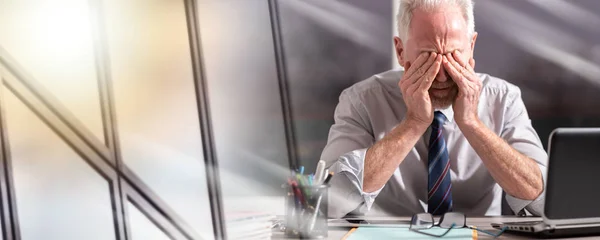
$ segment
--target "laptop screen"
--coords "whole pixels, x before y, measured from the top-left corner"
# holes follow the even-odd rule
[[[552,137],[549,152],[548,180],[547,184],[545,212],[547,218],[555,219],[591,218],[600,217],[600,129],[567,129],[563,131],[557,131]]]

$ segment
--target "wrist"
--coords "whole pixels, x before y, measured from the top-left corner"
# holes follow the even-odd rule
[[[474,118],[462,120],[460,119],[456,119],[456,122],[462,132],[475,130],[480,128],[484,125],[483,124],[478,117],[476,117]]]
[[[405,130],[413,132],[418,135],[421,136],[427,129],[431,123],[429,123],[419,120],[410,117],[406,117],[401,123],[402,126],[403,124]]]

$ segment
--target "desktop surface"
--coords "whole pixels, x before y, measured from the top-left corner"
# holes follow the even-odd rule
[[[539,221],[543,220],[539,217],[527,217],[505,216],[499,216],[495,217],[467,217],[467,225],[471,225],[484,230],[498,231],[491,226],[491,223],[512,222]],[[329,227],[328,236],[326,239],[338,240],[344,238],[351,228],[337,228]],[[533,236],[521,235],[516,235],[512,233],[506,232],[496,239],[532,239]],[[376,220],[396,220],[401,221],[410,220],[410,217],[374,217],[365,219],[370,220],[368,219]],[[283,233],[277,230],[274,230],[272,239],[286,239]],[[557,238],[560,239],[599,239],[600,236],[593,236],[589,237],[567,238]],[[477,239],[493,239],[493,237],[482,234],[478,234]]]

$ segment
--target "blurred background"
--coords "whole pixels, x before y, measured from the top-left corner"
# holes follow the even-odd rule
[[[396,2],[389,0],[366,1],[356,0],[82,0],[29,1],[0,0],[0,50],[2,162],[0,189],[3,239],[213,239],[214,232],[227,227],[222,218],[232,212],[251,211],[283,212],[283,184],[291,168],[305,166],[307,172],[312,172],[326,143],[338,97],[342,90],[375,74],[397,67],[392,42],[395,31]],[[549,132],[558,126],[600,126],[600,2],[596,0],[475,0],[475,25],[479,35],[475,49],[476,71],[502,78],[520,87],[533,124],[546,147]]]

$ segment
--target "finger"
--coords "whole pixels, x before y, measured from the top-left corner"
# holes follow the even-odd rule
[[[414,98],[420,98],[426,95],[427,93],[427,91],[421,91],[421,82],[416,82],[418,83],[411,84],[406,91],[406,93],[408,96],[412,96]]]
[[[399,83],[400,88],[403,89],[405,84],[407,84],[405,83],[409,81],[403,80],[401,79],[406,79],[406,77],[404,76],[402,76]],[[405,69],[404,74],[407,74],[408,69],[411,67],[411,63],[410,62],[406,62],[405,65]]]
[[[473,71],[473,68],[471,68],[471,65],[463,60],[462,55],[457,49],[456,51],[452,52],[451,56],[459,65],[464,67],[465,68],[470,71]]]
[[[408,71],[411,65],[411,63],[410,62],[406,62],[405,65],[404,69],[405,67],[405,72]]]
[[[409,78],[411,74],[412,76],[414,69],[412,69],[412,66],[416,66],[418,67],[420,65],[414,65],[417,64],[422,64],[423,54],[420,54],[417,58],[413,63],[407,61],[406,64],[406,66],[404,70],[404,75],[406,76],[402,77],[406,79]]]
[[[474,71],[475,66],[475,62],[474,58],[470,58],[469,63],[469,64]]]
[[[407,77],[414,80],[410,83],[414,82],[415,77],[417,79],[421,77],[424,73],[428,67],[432,64],[435,59],[435,53],[424,53],[427,57],[422,58],[426,61],[422,62],[424,60],[421,60],[419,65],[416,65],[414,62],[412,65],[412,70],[407,74],[409,74]]]
[[[466,84],[464,79],[465,79],[464,75],[456,68],[457,63],[452,64],[448,56],[449,55],[446,55],[443,61],[443,65],[446,70],[446,71],[454,81],[459,87],[460,89],[464,89],[466,87],[465,84]]]
[[[455,61],[455,65],[451,64],[449,60],[447,60],[444,64],[447,73],[449,73],[451,77],[454,81],[457,84],[458,88],[459,95],[469,95],[473,92],[475,88],[473,85],[477,83],[472,82],[463,74],[457,69],[457,64],[459,68],[460,67]]]
[[[416,66],[420,66],[426,62],[431,54],[430,52],[423,52],[418,55],[418,56],[412,64],[412,65]]]
[[[411,85],[407,87],[406,92],[403,94],[406,94],[408,96],[413,96],[416,90],[417,88],[418,90],[419,85],[417,84],[411,84]]]
[[[447,58],[450,64],[454,66],[459,72],[462,75],[467,79],[465,80],[473,81],[474,79],[474,72],[466,66],[462,65],[458,62],[457,63],[456,59],[450,54],[449,53]]]
[[[427,61],[416,70],[410,78],[413,80],[409,82],[413,83],[418,82],[418,80],[422,78],[426,73],[431,66],[434,65],[435,62],[438,54],[436,53],[431,53]]]
[[[427,60],[431,57],[429,56],[432,55],[428,52],[424,52],[420,54],[419,55],[411,65],[409,62],[409,66],[418,68],[428,61]],[[409,71],[409,68],[406,68],[405,74],[407,75],[406,78],[408,78],[412,76],[416,69]]]
[[[421,83],[425,81],[421,79],[426,79],[425,75],[429,70],[430,68],[434,67],[435,63],[439,56],[441,60],[441,55],[432,52],[429,58],[434,60],[430,66],[429,66],[423,74],[414,74],[412,78],[408,79],[405,83],[406,84],[407,92],[412,94],[419,88]],[[434,58],[431,56],[438,55]]]
[[[438,74],[441,67],[442,61],[442,55],[438,55],[434,63],[427,71],[420,84],[420,90],[427,91],[431,86],[437,74]]]

